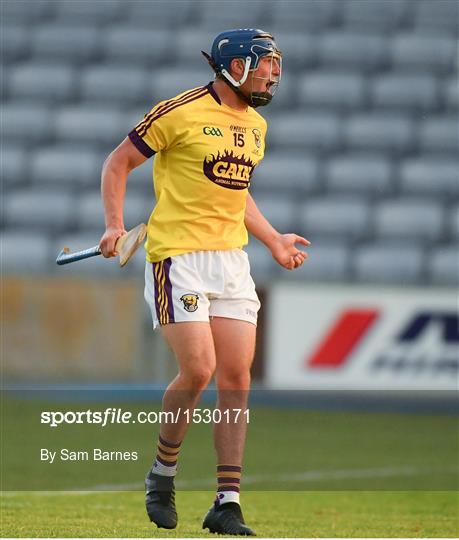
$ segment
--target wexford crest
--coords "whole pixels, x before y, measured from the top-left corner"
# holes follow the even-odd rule
[[[179,299],[183,302],[183,306],[185,310],[189,312],[193,312],[197,310],[198,308],[198,301],[199,297],[197,294],[193,294],[189,293],[190,294],[181,295],[183,296]]]

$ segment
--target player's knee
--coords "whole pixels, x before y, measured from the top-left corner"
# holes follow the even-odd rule
[[[185,373],[182,372],[182,376],[186,381],[187,387],[193,390],[202,390],[207,387],[213,375],[214,369],[210,366],[194,366],[190,369],[187,369]]]
[[[250,388],[251,378],[249,371],[229,371],[231,372],[220,373],[217,383],[218,387],[222,389],[237,390],[247,390]]]

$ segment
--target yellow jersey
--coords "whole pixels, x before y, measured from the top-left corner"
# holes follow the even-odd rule
[[[244,221],[247,194],[253,170],[264,156],[265,140],[267,124],[263,117],[250,107],[245,111],[238,111],[222,103],[211,84],[187,91],[170,100],[159,102],[129,134],[130,141],[148,158],[154,155],[153,176],[156,204],[149,219],[146,246],[148,262],[158,262],[169,257],[192,251],[233,249],[247,244],[248,236]]]

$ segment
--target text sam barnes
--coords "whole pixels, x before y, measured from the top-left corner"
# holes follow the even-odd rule
[[[138,461],[138,453],[135,451],[109,451],[98,448],[90,449],[92,450],[72,450],[65,448],[58,450],[53,450],[42,448],[40,451],[40,460],[49,463],[54,463],[57,459],[64,462],[69,461],[134,461]]]

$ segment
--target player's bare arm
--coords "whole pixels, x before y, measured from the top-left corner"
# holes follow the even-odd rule
[[[126,233],[124,225],[123,212],[123,206],[128,176],[131,171],[143,163],[147,158],[141,154],[127,136],[115,150],[108,156],[103,165],[101,177],[101,189],[104,208],[105,222],[106,229],[99,243],[100,248],[104,257],[113,257],[117,255],[115,245],[118,238]]]
[[[245,223],[247,230],[267,247],[271,252],[273,257],[280,265],[289,270],[292,270],[302,265],[307,257],[307,253],[297,248],[295,244],[301,244],[308,247],[310,243],[307,239],[292,233],[282,234],[275,229],[263,215],[250,194],[248,194],[245,215]]]

